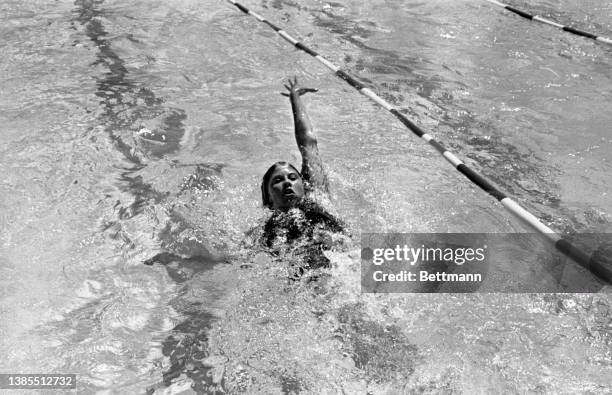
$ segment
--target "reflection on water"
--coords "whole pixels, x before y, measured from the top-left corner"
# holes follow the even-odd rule
[[[85,26],[85,33],[97,50],[97,60],[90,66],[94,67],[99,65],[105,67],[108,71],[102,73],[102,77],[96,77],[98,89],[95,94],[99,97],[104,111],[101,116],[105,129],[120,151],[127,159],[140,166],[142,161],[138,156],[141,152],[149,156],[158,157],[178,150],[180,140],[184,133],[183,123],[186,118],[185,112],[181,109],[164,106],[163,99],[156,97],[151,90],[131,79],[124,60],[112,49],[112,41],[102,22],[106,16],[103,7],[105,2],[90,0],[76,0],[75,21]],[[142,144],[137,147],[138,141],[135,135],[143,127],[145,122],[158,119],[160,123],[157,129],[141,136]],[[140,42],[128,33],[125,38],[136,44]],[[123,37],[113,37],[117,40]]]
[[[275,159],[297,161],[288,102],[277,93],[290,74],[321,90],[308,98],[308,106],[330,174],[337,207],[351,232],[515,232],[524,230],[487,196],[471,186],[436,154],[372,104],[256,22],[221,3],[196,1],[123,3],[107,0],[73,0],[49,4],[6,1],[0,7],[5,50],[0,107],[3,142],[0,162],[2,207],[1,305],[4,367],[77,373],[84,394],[106,389],[119,393],[162,392],[183,383],[201,393],[212,392],[223,381],[227,388],[290,391],[383,392],[386,379],[393,389],[420,392],[580,392],[605,393],[610,355],[610,312],[608,295],[361,295],[354,256],[341,252],[329,254],[334,280],[287,286],[282,264],[265,257],[246,262],[240,247],[246,231],[262,221],[258,187],[261,175]],[[558,231],[609,233],[612,203],[607,183],[610,172],[609,49],[471,2],[336,2],[265,0],[251,6],[351,72]],[[562,21],[582,21],[585,28],[610,36],[610,7],[598,1],[579,3],[564,1],[530,3],[530,9]],[[523,278],[543,274],[559,277],[558,267],[539,259],[540,241],[526,239],[521,244],[532,268],[519,265]],[[569,271],[563,275],[589,276]]]
[[[209,372],[212,366],[206,366],[203,361],[208,356],[207,347],[208,341],[207,332],[216,317],[206,310],[206,305],[198,298],[189,297],[189,288],[197,287],[198,283],[188,284],[192,280],[215,263],[216,259],[210,255],[206,256],[201,255],[185,258],[169,253],[160,253],[144,263],[150,265],[157,263],[163,264],[171,278],[182,286],[178,297],[168,303],[184,318],[172,330],[170,335],[162,341],[162,354],[169,358],[169,365],[163,372],[163,385],[170,386],[174,380],[184,374],[193,381],[193,388],[199,392],[206,392],[213,384]]]
[[[215,317],[211,314],[205,312],[204,307],[201,303],[194,303],[191,307],[191,311],[185,308],[180,312],[188,318],[173,328],[174,334],[165,339],[163,343],[163,354],[169,357],[171,365],[168,369],[163,372],[163,381],[165,385],[171,385],[173,380],[183,374],[190,378],[193,382],[192,388],[199,393],[205,393],[209,388],[214,386],[211,378],[208,372],[212,369],[202,362],[207,356],[207,332]]]
[[[160,300],[168,292],[159,292],[147,300],[147,306],[130,305],[134,298],[140,299],[134,292],[152,292],[155,288],[141,282],[122,284],[130,289],[128,298],[119,298],[114,293],[109,296],[111,300],[97,299],[70,313],[69,319],[55,324],[61,326],[77,322],[71,329],[75,335],[64,340],[69,344],[83,343],[82,336],[94,336],[104,329],[104,317],[109,314],[118,320],[107,325],[129,330],[110,337],[97,338],[95,349],[102,352],[85,360],[85,366],[70,366],[74,370],[84,372],[92,369],[91,362],[96,364],[88,382],[95,387],[108,387],[110,383],[127,380],[122,371],[128,363],[117,360],[117,356],[129,352],[122,343],[129,337],[138,337],[152,330],[160,335],[167,331],[167,318],[159,317],[157,321],[151,319],[150,314],[168,313],[167,308],[160,310],[160,304],[172,308],[175,316],[180,317],[160,345],[162,354],[170,360],[163,372],[163,384],[168,385],[181,374],[185,374],[194,381],[196,390],[202,390],[207,380],[207,369],[199,360],[206,356],[206,332],[214,318],[202,300],[193,301],[185,296],[190,286],[187,282],[214,264],[215,260],[201,241],[181,240],[180,233],[186,226],[180,215],[171,211],[167,223],[156,236],[162,248],[171,248],[186,255],[186,258],[167,252],[158,254],[144,262],[148,265],[163,263],[169,277],[179,286],[171,300]],[[90,66],[95,70],[101,66],[107,70],[97,77],[97,95],[103,110],[98,118],[116,148],[129,163],[117,178],[117,187],[133,196],[127,207],[118,199],[114,209],[117,218],[106,222],[103,228],[112,238],[123,242],[123,248],[133,249],[138,247],[136,241],[129,239],[127,231],[122,231],[131,220],[139,223],[149,207],[164,204],[171,192],[159,192],[138,173],[153,160],[157,160],[176,152],[185,133],[184,122],[187,117],[183,109],[168,106],[141,82],[132,77],[125,62],[113,47],[113,42],[126,38],[135,45],[141,44],[132,34],[111,37],[105,29],[103,21],[108,18],[103,1],[75,1],[75,22],[85,27],[85,34],[95,46],[97,60]],[[187,190],[209,190],[215,187],[214,178],[220,174],[220,165],[197,164],[189,165],[194,171],[184,182],[177,194]],[[152,341],[149,346],[140,345],[135,348],[147,354],[147,348],[156,347]],[[154,367],[160,367],[159,357],[153,361]],[[117,310],[118,303],[129,303]],[[123,271],[117,275],[125,277],[127,273]]]
[[[164,295],[168,295],[173,288],[172,284],[166,282],[158,273],[145,271],[139,268],[133,268],[118,275],[110,271],[91,274],[97,280],[87,280],[77,294],[83,305],[66,313],[64,317],[47,323],[36,331],[41,338],[53,339],[54,344],[50,344],[47,352],[52,352],[57,370],[77,372],[79,379],[79,389],[90,392],[100,388],[111,388],[142,380],[161,363],[160,355],[156,355],[155,349],[159,348],[157,338],[163,334],[171,327],[175,314],[167,308],[160,308]]]

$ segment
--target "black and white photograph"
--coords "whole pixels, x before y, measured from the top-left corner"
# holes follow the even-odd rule
[[[0,394],[132,394],[155,395],[234,394],[450,395],[469,394],[612,394],[612,0],[1,0],[0,15]]]

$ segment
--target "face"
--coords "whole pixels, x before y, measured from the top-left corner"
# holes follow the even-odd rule
[[[282,210],[290,208],[298,201],[304,197],[304,185],[301,177],[295,170],[288,166],[277,166],[277,167],[271,176],[268,185],[268,192],[273,208]]]

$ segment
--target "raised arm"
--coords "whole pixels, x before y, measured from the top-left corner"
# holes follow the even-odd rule
[[[312,128],[305,106],[302,101],[301,96],[309,92],[315,92],[318,90],[311,88],[303,88],[298,86],[297,77],[294,77],[293,82],[290,78],[287,85],[283,85],[288,89],[288,93],[281,93],[289,97],[291,102],[294,122],[295,138],[302,157],[302,168],[301,172],[304,180],[308,182],[313,189],[318,189],[329,194],[329,188],[328,181],[318,149],[317,140]]]

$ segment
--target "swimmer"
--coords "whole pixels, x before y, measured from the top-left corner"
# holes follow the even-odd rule
[[[300,266],[300,275],[304,268],[329,267],[329,260],[322,254],[322,250],[330,246],[333,233],[344,233],[344,224],[322,206],[329,201],[329,182],[319,152],[316,138],[301,97],[307,93],[317,92],[317,89],[300,87],[296,76],[285,85],[287,91],[280,94],[289,97],[293,114],[295,138],[302,157],[301,172],[288,162],[276,162],[266,172],[263,177],[261,187],[263,205],[273,211],[272,215],[265,224],[262,241],[265,246],[278,250],[281,245],[292,244],[297,246],[297,252],[304,257]]]

